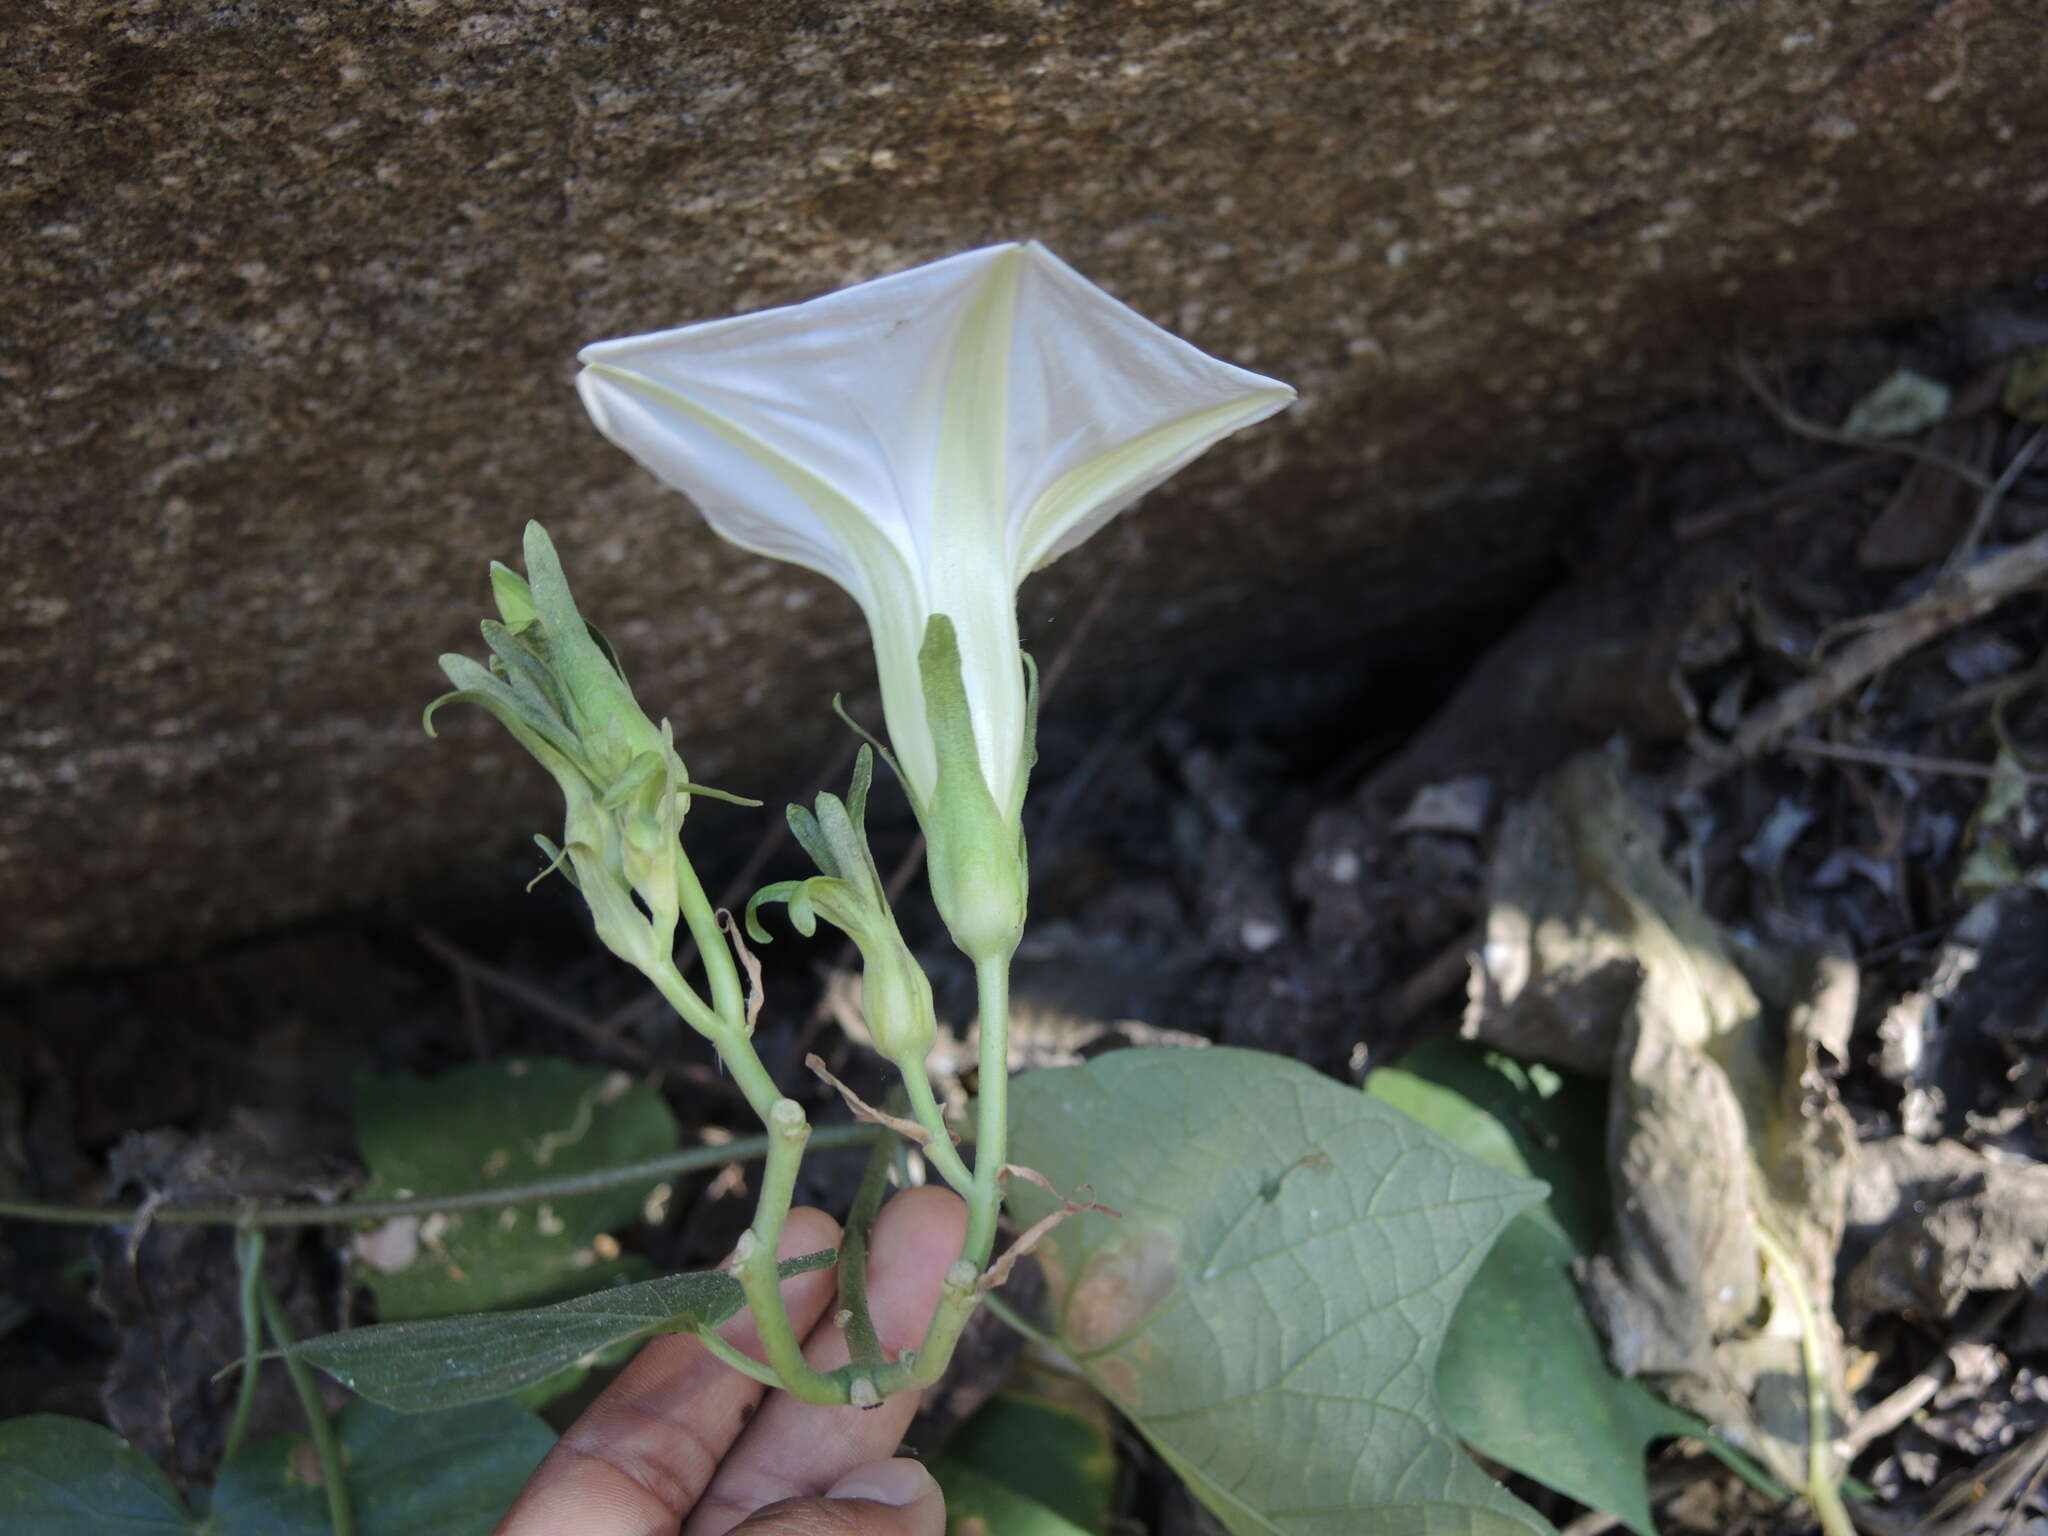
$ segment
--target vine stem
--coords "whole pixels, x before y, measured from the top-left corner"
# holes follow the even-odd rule
[[[838,1280],[842,1330],[848,1345],[851,1365],[872,1372],[887,1363],[873,1320],[867,1294],[866,1275],[871,1233],[887,1188],[892,1148],[888,1142],[878,1141],[873,1148],[840,1237]]]
[[[806,1360],[781,1293],[776,1251],[793,1199],[797,1170],[813,1133],[801,1105],[781,1094],[752,1044],[748,1000],[718,918],[688,858],[679,858],[678,888],[680,908],[708,977],[718,1028],[707,1033],[768,1133],[762,1182],[753,1223],[742,1238],[731,1265],[752,1313],[761,1345],[779,1385],[802,1401],[823,1404],[847,1403],[851,1385],[845,1376],[817,1372]],[[647,973],[666,997],[696,999],[671,958]]]
[[[1808,1478],[1805,1493],[1825,1536],[1856,1536],[1855,1526],[1842,1502],[1831,1463],[1832,1438],[1829,1432],[1829,1407],[1825,1368],[1818,1321],[1802,1275],[1792,1254],[1760,1221],[1754,1226],[1759,1245],[1767,1260],[1781,1273],[1800,1328],[1808,1399]]]
[[[254,1408],[262,1350],[263,1321],[261,1296],[262,1270],[267,1236],[261,1229],[245,1228],[236,1233],[235,1246],[240,1278],[240,1308],[243,1337],[243,1351],[237,1401],[220,1457],[223,1465],[233,1459],[245,1439]]]
[[[793,1198],[795,1179],[810,1130],[802,1107],[785,1097],[774,1104],[770,1113],[770,1141],[753,1226],[743,1235],[732,1266],[752,1312],[763,1350],[782,1387],[803,1401],[824,1404],[845,1403],[848,1399],[848,1381],[815,1370],[806,1360],[780,1292],[777,1249]]]
[[[301,1405],[320,1466],[333,1536],[354,1536],[353,1512],[346,1482],[344,1457],[332,1420],[320,1398],[319,1387],[310,1369],[296,1353],[296,1342],[274,1290],[259,1278],[258,1287],[263,1315],[275,1346],[280,1352]]]
[[[960,1260],[947,1272],[939,1300],[920,1347],[882,1373],[875,1383],[883,1395],[903,1387],[924,1388],[940,1378],[982,1294],[979,1283],[991,1256],[1001,1205],[1001,1177],[1007,1150],[1007,1046],[1009,957],[1005,955],[976,963],[979,1004],[979,1091],[976,1107],[976,1158],[972,1178],[965,1193],[970,1215]]]
[[[952,1136],[934,1096],[922,1059],[906,1059],[896,1062],[914,1116],[931,1138],[929,1144],[921,1149],[922,1154],[963,1198],[971,1198],[975,1178],[954,1146]]]
[[[770,1138],[758,1135],[717,1146],[696,1147],[652,1159],[525,1183],[449,1194],[385,1200],[273,1205],[170,1205],[111,1208],[19,1200],[0,1200],[0,1218],[68,1225],[131,1226],[143,1223],[171,1225],[210,1225],[263,1228],[339,1225],[450,1211],[498,1208],[590,1193],[761,1158],[769,1151]],[[810,1146],[823,1151],[865,1146],[882,1134],[873,1126],[854,1124],[825,1127],[812,1132]]]

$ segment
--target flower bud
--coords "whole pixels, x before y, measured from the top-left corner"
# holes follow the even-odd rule
[[[551,860],[582,892],[604,945],[643,971],[668,963],[679,918],[680,830],[692,790],[666,721],[657,728],[640,709],[611,650],[580,615],[549,537],[538,523],[529,523],[524,539],[527,577],[494,563],[490,579],[502,622],[486,620],[481,629],[492,654],[489,669],[460,654],[443,656],[440,664],[457,690],[429,704],[423,721],[432,735],[434,712],[451,700],[478,704],[491,712],[556,779],[566,802],[562,845],[538,838]]]
[[[861,748],[846,802],[822,793],[813,811],[794,805],[788,809],[792,831],[823,873],[802,881],[785,881],[761,889],[748,904],[745,923],[757,942],[769,941],[755,915],[761,904],[786,902],[792,926],[807,937],[814,932],[820,915],[851,937],[863,959],[863,1007],[877,1052],[905,1071],[919,1070],[937,1035],[935,1010],[930,983],[905,942],[890,907],[885,886],[868,845],[864,828],[865,801],[872,779],[873,751]]]

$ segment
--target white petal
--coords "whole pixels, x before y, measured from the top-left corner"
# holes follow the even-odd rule
[[[1026,247],[1013,346],[1009,407],[1010,443],[1030,449],[1010,454],[1006,492],[1014,573],[1021,577],[1077,545],[1115,514],[1226,435],[1282,409],[1295,395],[1285,384],[1217,360],[1145,319],[1036,244]]]
[[[928,530],[945,365],[961,320],[989,276],[1016,247],[999,246],[954,257],[795,305],[639,336],[594,343],[579,354],[586,366],[620,370],[675,392],[779,457],[803,468],[897,534],[900,547],[916,548]],[[692,464],[667,453],[664,464],[647,466],[696,499],[722,533],[740,490],[755,499],[761,491],[754,483],[727,484],[717,463]],[[774,494],[745,503],[752,518],[788,526],[799,542],[814,543],[817,535],[803,507]],[[673,422],[673,430],[689,436],[689,423]]]

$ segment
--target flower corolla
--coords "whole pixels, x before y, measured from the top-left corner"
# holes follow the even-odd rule
[[[577,387],[598,429],[667,484],[688,494],[717,531],[737,545],[824,573],[853,596],[870,622],[888,735],[900,774],[929,831],[943,766],[920,663],[936,617],[949,618],[957,661],[981,777],[1001,823],[1016,827],[1029,766],[1029,702],[1014,602],[1022,578],[1079,544],[1115,514],[1227,434],[1282,409],[1294,396],[1289,386],[1214,359],[1141,317],[1033,242],[978,249],[796,305],[586,346]]]

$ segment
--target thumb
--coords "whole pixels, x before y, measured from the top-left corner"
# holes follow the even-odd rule
[[[729,1536],[945,1536],[946,1517],[943,1493],[923,1464],[905,1457],[871,1463],[847,1473],[821,1497],[788,1499],[760,1509],[734,1530]]]

